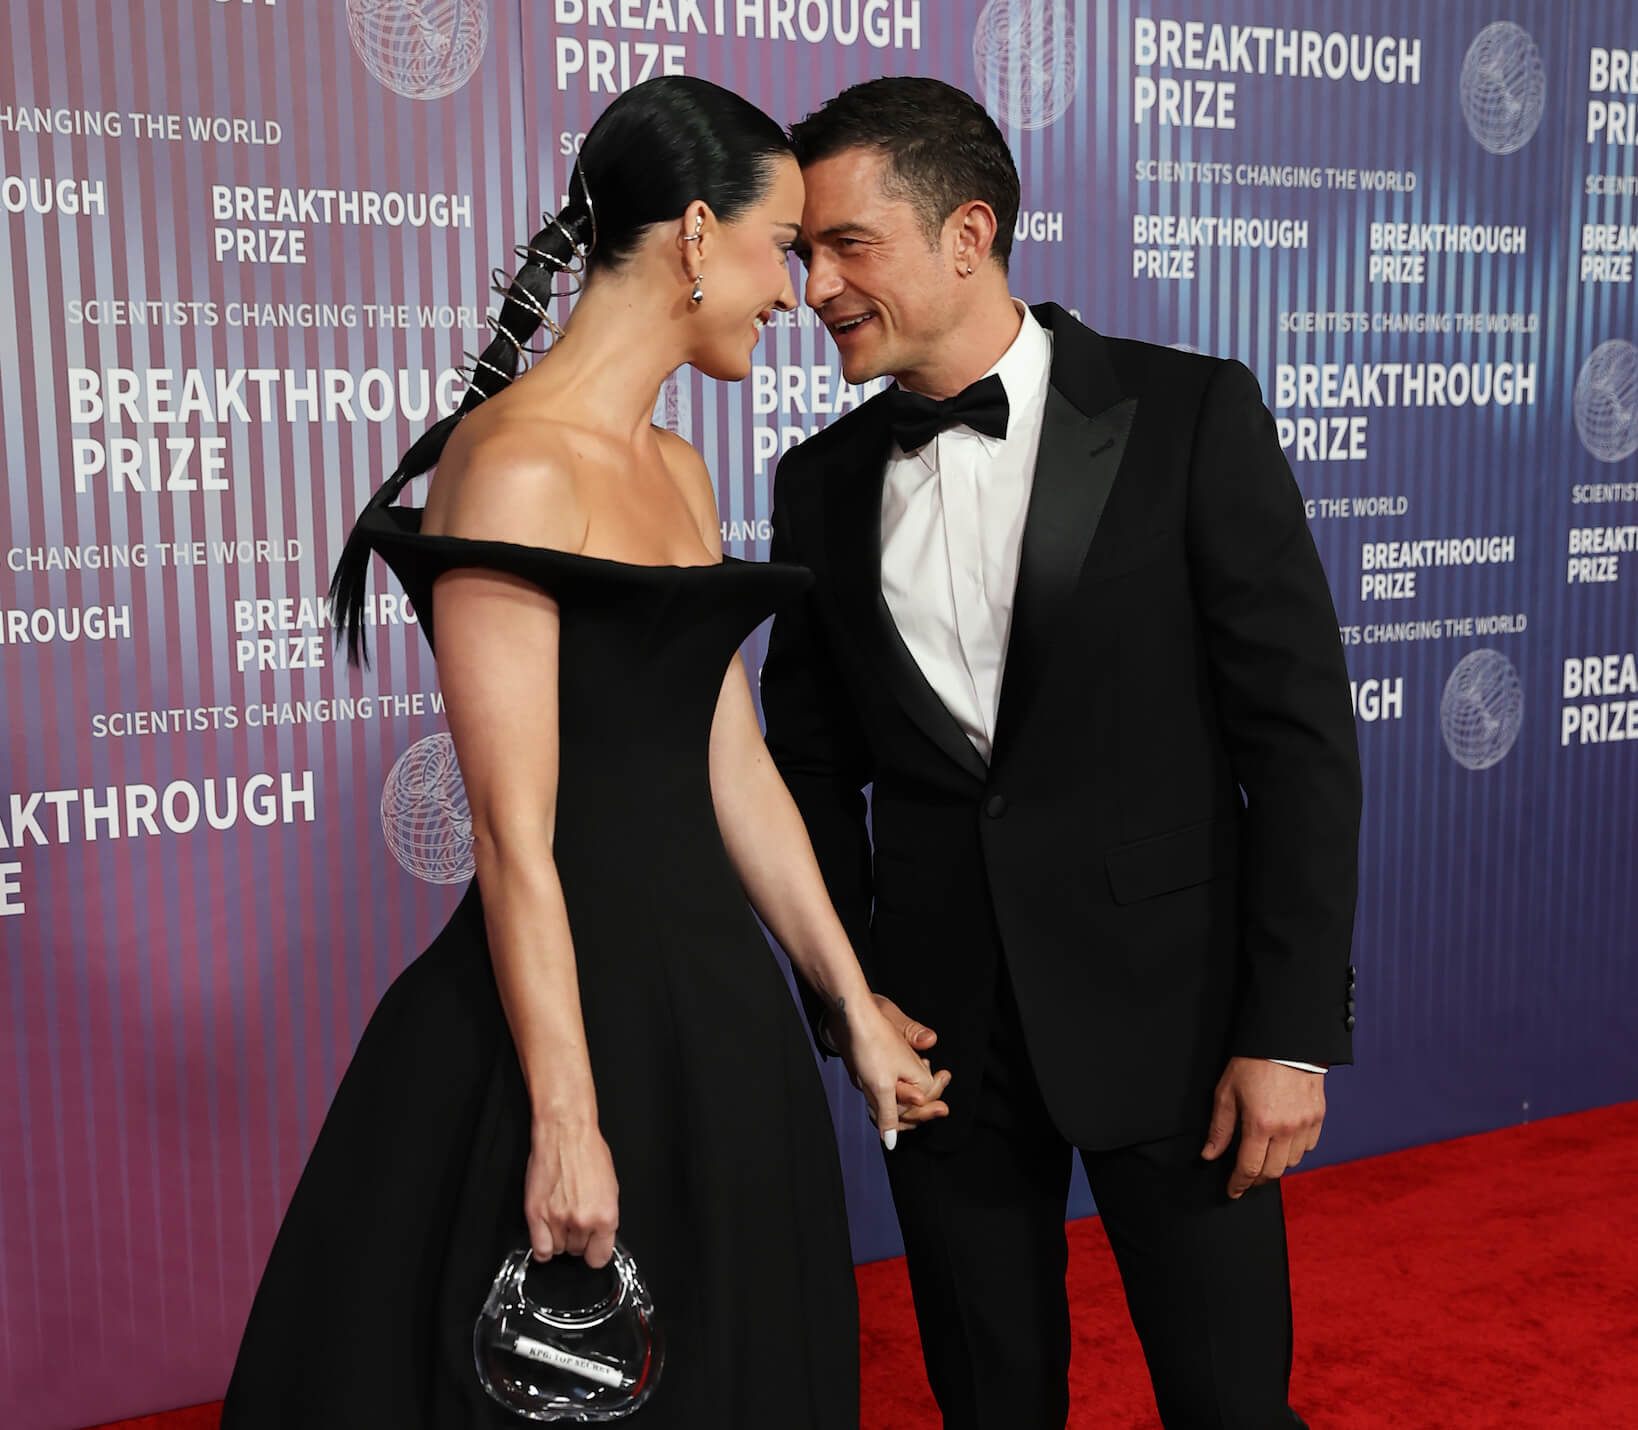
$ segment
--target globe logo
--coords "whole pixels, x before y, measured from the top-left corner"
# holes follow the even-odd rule
[[[1608,340],[1597,347],[1584,363],[1576,382],[1573,398],[1574,421],[1581,441],[1589,453],[1602,462],[1619,462],[1638,451],[1638,348],[1623,340]]]
[[[397,861],[415,877],[433,884],[456,884],[471,878],[475,870],[471,814],[450,735],[441,732],[413,743],[395,762],[385,781],[381,801],[381,820],[386,843]]]
[[[346,0],[347,25],[353,47],[373,78],[406,98],[425,100],[439,99],[463,87],[475,72],[485,52],[489,30],[488,0]]]
[[[973,44],[974,64],[988,107],[1014,128],[1042,129],[1057,121],[1075,101],[1080,78],[1080,50],[1069,5],[1063,0],[989,0],[978,17]]]
[[[1517,671],[1503,654],[1490,648],[1470,652],[1458,664],[1445,684],[1440,707],[1441,731],[1450,755],[1468,770],[1481,770],[1496,764],[1506,756],[1517,739],[1523,716],[1523,690]]]
[[[1472,42],[1465,56],[1460,77],[1460,100],[1468,128],[1477,142],[1494,155],[1509,154],[1523,147],[1535,133],[1544,112],[1545,74],[1540,54],[1529,34],[1515,23],[1500,20],[1485,27]]]

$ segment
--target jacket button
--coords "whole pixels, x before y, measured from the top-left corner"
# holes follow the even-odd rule
[[[1354,999],[1351,997],[1347,1000],[1346,1011],[1349,1015],[1353,1015],[1356,1011],[1356,1004]]]
[[[986,815],[993,819],[999,819],[1005,814],[1007,807],[1007,802],[1004,796],[1000,794],[993,794],[987,800],[984,807]]]
[[[1356,1027],[1356,1019],[1354,1015],[1350,1014],[1345,1018],[1344,1023],[1346,1029],[1351,1032]]]

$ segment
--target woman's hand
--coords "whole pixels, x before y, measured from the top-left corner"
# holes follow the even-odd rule
[[[889,1018],[873,997],[856,1008],[848,1004],[832,1010],[826,1021],[855,1086],[865,1095],[869,1113],[889,1151],[896,1145],[898,1132],[949,1112],[940,1098],[951,1077],[947,1069],[934,1073],[928,1060],[917,1054],[904,1029]]]
[[[534,1258],[543,1262],[560,1253],[582,1255],[589,1266],[600,1269],[611,1260],[618,1221],[618,1186],[610,1151],[594,1120],[586,1119],[537,1120],[533,1129],[525,1186],[524,1207]]]

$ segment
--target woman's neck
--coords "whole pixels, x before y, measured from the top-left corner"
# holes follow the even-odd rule
[[[624,275],[607,275],[589,284],[579,297],[559,339],[516,384],[519,396],[532,392],[555,407],[573,412],[575,423],[636,444],[646,439],[662,382],[684,361],[684,346],[676,320],[659,309],[655,286]]]

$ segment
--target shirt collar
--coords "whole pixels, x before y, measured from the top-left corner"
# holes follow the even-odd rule
[[[1051,358],[1051,340],[1026,304],[1014,297],[1013,301],[1022,318],[1021,329],[1007,350],[985,376],[992,374],[1000,376],[1007,391],[1009,403],[1008,437],[1014,436],[1021,415],[1026,412],[1049,377]]]
[[[1051,336],[1040,324],[1027,305],[1014,297],[1012,301],[1022,320],[1020,330],[1001,358],[982,376],[999,375],[1007,392],[1009,409],[1007,438],[1013,437],[1040,399],[1049,379],[1052,354]],[[947,430],[912,454],[904,454],[930,472],[938,471],[937,450],[946,438],[979,442],[987,453],[993,455],[1006,439],[992,438],[965,428]]]

